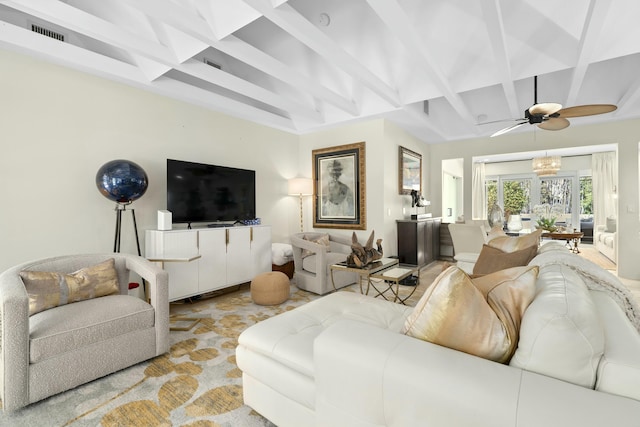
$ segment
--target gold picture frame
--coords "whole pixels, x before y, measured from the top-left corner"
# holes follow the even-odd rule
[[[314,193],[313,201],[314,219],[313,228],[332,228],[366,230],[366,200],[365,141],[357,143],[312,150]]]
[[[421,195],[422,191],[422,155],[399,145],[399,194],[404,195],[410,195],[412,190],[417,190]]]

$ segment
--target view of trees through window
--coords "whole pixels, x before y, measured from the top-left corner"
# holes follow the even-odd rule
[[[581,217],[593,217],[593,195],[592,176],[584,176],[580,178],[580,211]]]
[[[531,213],[531,179],[521,179],[517,180],[505,180],[502,182],[503,192],[503,209],[506,215],[516,214],[525,215]]]
[[[548,204],[554,206],[561,206],[564,215],[556,220],[563,222],[567,221],[571,222],[571,217],[573,213],[573,179],[569,177],[545,177],[538,180],[539,185],[535,198],[532,192],[533,178],[525,178],[511,179],[506,177],[502,179],[493,177],[485,181],[487,209],[487,213],[496,202],[507,215],[511,213],[519,214],[527,218],[531,216],[533,199],[536,204]],[[579,182],[580,218],[591,217],[593,213],[592,176],[581,176]],[[500,185],[503,192],[498,192]]]

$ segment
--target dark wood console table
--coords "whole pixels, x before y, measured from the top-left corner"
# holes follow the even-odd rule
[[[439,258],[440,254],[440,235],[441,217],[416,220],[397,220],[397,236],[398,256],[400,264],[414,265],[420,267],[426,265]]]

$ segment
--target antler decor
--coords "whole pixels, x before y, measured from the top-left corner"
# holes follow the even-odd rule
[[[373,230],[364,248],[360,243],[359,244],[355,231],[352,236],[352,253],[347,256],[346,262],[349,267],[356,267],[361,268],[382,258],[383,254],[383,250],[381,245],[382,239],[377,239],[376,243],[377,249],[373,248],[374,232]]]

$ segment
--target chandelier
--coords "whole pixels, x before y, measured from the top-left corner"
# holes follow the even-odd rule
[[[539,176],[552,176],[557,174],[560,169],[561,165],[561,156],[544,156],[542,157],[534,158],[532,161],[532,167],[534,172]]]

